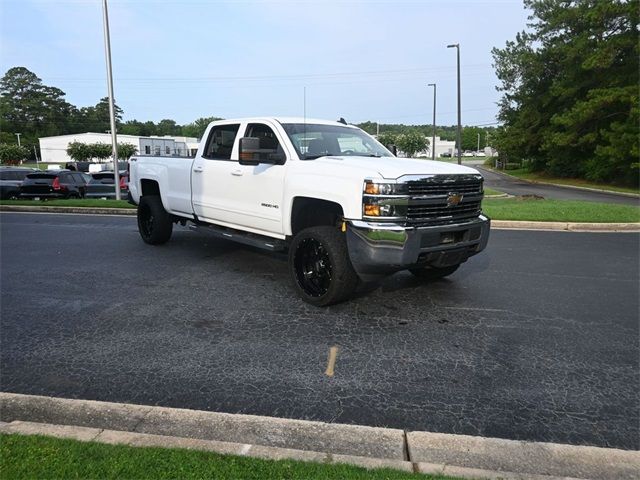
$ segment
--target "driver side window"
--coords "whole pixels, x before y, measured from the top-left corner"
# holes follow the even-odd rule
[[[272,129],[268,126],[264,124],[255,123],[248,125],[245,133],[245,137],[259,138],[259,149],[257,153],[261,159],[267,159],[276,157],[282,159],[284,162],[285,156],[284,151]]]

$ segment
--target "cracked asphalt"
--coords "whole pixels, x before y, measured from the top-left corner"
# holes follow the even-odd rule
[[[471,259],[449,279],[425,284],[402,272],[361,290],[355,300],[325,309],[314,308],[297,299],[289,281],[284,257],[177,228],[170,243],[155,248],[140,241],[134,217],[1,213],[0,384],[2,391],[263,415],[517,439],[639,449],[639,234],[493,231],[487,251]],[[325,376],[329,348],[338,346],[334,377]]]

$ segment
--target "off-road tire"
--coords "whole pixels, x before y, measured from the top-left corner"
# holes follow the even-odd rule
[[[450,275],[454,273],[460,266],[460,264],[447,267],[424,267],[408,269],[412,274],[422,280],[428,281],[432,281],[440,279]]]
[[[141,196],[137,211],[138,228],[141,236],[144,242],[153,245],[158,245],[166,243],[171,237],[173,226],[173,218],[164,208],[160,197],[156,195],[148,196]]]
[[[288,263],[291,277],[298,295],[306,302],[316,306],[326,306],[340,302],[350,297],[357,287],[359,279],[350,261],[345,236],[338,228],[331,226],[315,226],[303,230],[296,234],[290,246]]]

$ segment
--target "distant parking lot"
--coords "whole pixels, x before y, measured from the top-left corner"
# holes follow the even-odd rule
[[[407,429],[640,449],[637,393],[640,389],[638,357],[638,234],[596,234],[556,232],[494,231],[486,252],[473,258],[448,280],[425,285],[404,272],[363,290],[355,300],[326,309],[314,308],[298,300],[289,284],[285,258],[179,229],[165,247],[150,247],[139,240],[134,218],[1,213],[1,263],[0,384],[4,391],[397,427]],[[338,347],[334,377],[325,376],[329,348]]]

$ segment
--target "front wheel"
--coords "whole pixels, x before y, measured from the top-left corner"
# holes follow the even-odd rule
[[[460,264],[446,267],[426,267],[414,268],[410,269],[410,272],[417,277],[423,280],[428,281],[432,281],[443,278],[452,274],[460,267]]]
[[[155,195],[151,196],[141,196],[137,211],[138,228],[140,235],[145,243],[156,245],[162,244],[167,242],[172,235],[173,221],[172,217],[164,208],[160,197]]]
[[[317,306],[326,306],[337,303],[346,299],[352,295],[358,285],[358,277],[351,264],[344,235],[337,228],[330,226],[318,226],[304,229],[295,236],[289,250],[289,268],[296,289],[301,298],[308,303]]]

